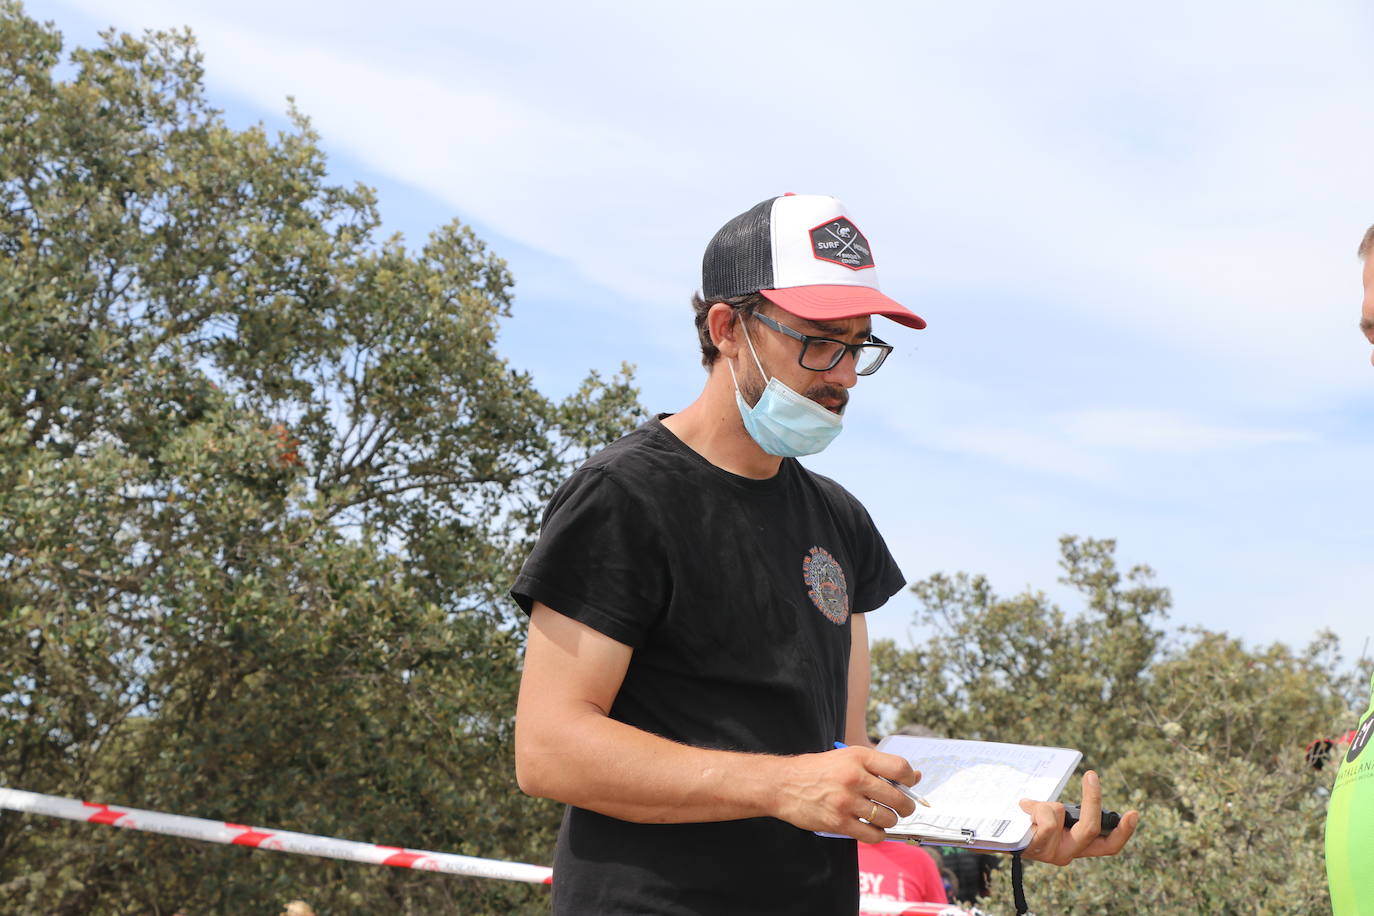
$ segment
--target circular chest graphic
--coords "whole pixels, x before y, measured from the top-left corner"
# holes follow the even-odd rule
[[[818,546],[812,546],[802,564],[803,578],[808,590],[808,597],[828,620],[838,625],[844,624],[849,616],[849,606],[846,578],[840,565],[828,551]]]

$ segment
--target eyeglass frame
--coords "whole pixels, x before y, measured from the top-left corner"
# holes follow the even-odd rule
[[[768,327],[789,337],[802,342],[802,346],[798,356],[798,363],[802,368],[815,372],[827,372],[832,370],[847,356],[852,355],[855,359],[855,374],[866,377],[875,374],[895,347],[870,334],[866,341],[851,344],[832,338],[803,334],[774,320],[758,311],[750,311],[746,314],[758,320]],[[837,345],[841,348],[827,367],[818,369],[805,365],[803,361],[811,342],[822,342]],[[875,347],[882,351],[873,366],[862,372],[858,371],[857,358],[859,350],[868,347]]]

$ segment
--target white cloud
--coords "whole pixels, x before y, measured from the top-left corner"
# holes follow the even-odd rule
[[[364,4],[246,3],[232,10],[211,2],[81,0],[82,8],[132,27],[190,22],[206,50],[210,82],[274,111],[293,93],[333,149],[348,152],[381,173],[417,185],[504,237],[566,258],[592,283],[631,301],[678,301],[694,285],[696,252],[720,221],[772,192],[834,190],[846,197],[884,257],[884,282],[910,294],[954,288],[1017,300],[1030,291],[1064,318],[1128,332],[1141,348],[1170,347],[1197,376],[1235,379],[1268,403],[1300,404],[1364,382],[1360,367],[1329,356],[1351,333],[1355,265],[1348,250],[1374,209],[1364,153],[1374,145],[1374,124],[1359,117],[1373,70],[1357,37],[1370,15],[1341,5],[1163,4],[1132,11],[1086,3],[921,5],[873,4],[838,28],[834,6],[823,3],[544,3],[449,7],[399,0],[382,16]]]
[[[658,201],[644,192],[661,177],[692,173],[693,157],[664,139],[641,131],[614,106],[599,105],[578,111],[562,111],[541,92],[518,93],[490,78],[457,45],[446,60],[377,60],[357,34],[343,42],[318,39],[312,32],[276,31],[270,16],[254,21],[239,11],[231,18],[217,5],[176,4],[145,0],[118,6],[121,21],[168,25],[190,21],[205,53],[211,82],[225,87],[267,111],[283,110],[290,94],[333,149],[347,152],[389,177],[421,186],[447,201],[457,211],[510,238],[573,258],[594,282],[638,295],[665,282],[644,267],[634,248],[662,234]],[[86,5],[113,13],[115,7],[93,0]]]

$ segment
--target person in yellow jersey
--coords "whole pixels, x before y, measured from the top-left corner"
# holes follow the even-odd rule
[[[1330,800],[1325,836],[1326,861],[1333,912],[1336,916],[1374,916],[1374,749],[1369,749],[1374,733],[1374,678],[1371,678],[1371,702],[1360,717],[1349,745],[1342,758]],[[1363,266],[1363,299],[1360,326],[1367,339],[1374,345],[1374,233],[1374,225],[1366,231],[1358,250]]]

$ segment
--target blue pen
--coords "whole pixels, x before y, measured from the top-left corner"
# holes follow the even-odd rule
[[[879,778],[890,784],[911,800],[926,807],[932,807],[930,803],[923,797],[908,787],[895,781],[879,775]],[[837,749],[846,749],[848,745],[840,741],[835,741],[833,746]]]

